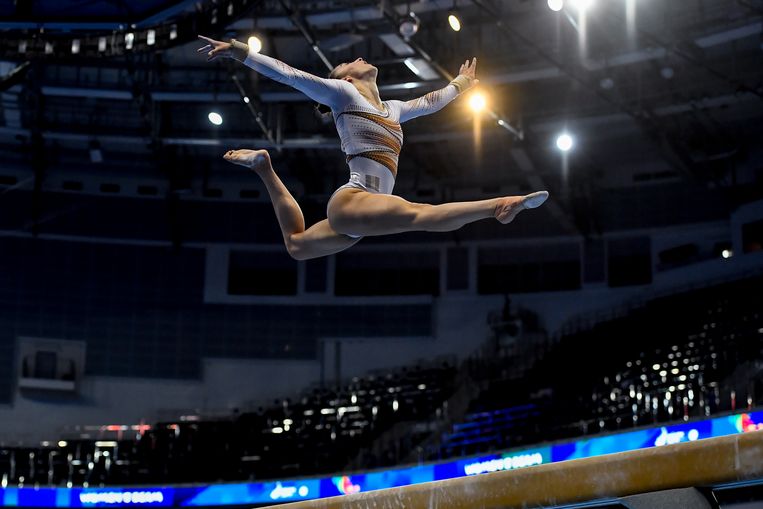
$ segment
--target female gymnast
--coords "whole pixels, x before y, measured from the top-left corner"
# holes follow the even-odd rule
[[[384,235],[412,231],[450,232],[479,219],[494,218],[503,224],[511,222],[521,210],[539,207],[548,197],[546,190],[523,196],[512,196],[469,202],[459,202],[436,205],[413,203],[392,194],[403,137],[401,123],[416,117],[436,112],[476,83],[476,58],[461,65],[459,74],[448,86],[410,101],[381,100],[376,82],[378,69],[361,58],[337,65],[326,79],[295,69],[280,61],[250,50],[246,44],[235,40],[225,42],[199,36],[206,44],[197,51],[207,54],[208,62],[220,57],[234,58],[269,78],[297,89],[313,100],[331,109],[350,171],[350,181],[335,191],[327,204],[327,218],[306,229],[301,209],[272,168],[267,150],[230,150],[223,156],[227,161],[253,169],[264,182],[275,210],[288,253],[295,259],[301,260],[330,255],[348,249],[364,236]]]

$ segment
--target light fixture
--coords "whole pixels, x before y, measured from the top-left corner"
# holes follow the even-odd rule
[[[223,123],[223,119],[221,114],[213,111],[208,114],[208,120],[214,125],[218,126],[222,124]]]
[[[469,99],[469,105],[472,110],[476,113],[481,111],[485,108],[486,104],[486,98],[482,93],[478,92],[474,92]]]
[[[125,34],[125,48],[130,51],[133,47],[135,36],[133,32],[129,32]]]
[[[457,32],[460,31],[461,27],[461,23],[459,18],[456,12],[454,11],[450,11],[448,15],[448,22],[452,30]]]
[[[730,249],[724,249],[721,254],[724,259],[727,259],[733,256],[733,251]]]
[[[154,45],[156,40],[156,31],[153,29],[151,29],[147,31],[147,45]]]
[[[563,133],[558,136],[556,141],[556,145],[559,150],[563,152],[567,152],[573,148],[574,142],[573,138],[567,133]]]
[[[99,37],[98,42],[98,51],[101,52],[105,52],[107,47],[107,41],[106,37]]]
[[[548,0],[547,3],[548,7],[553,11],[557,12],[561,10],[564,6],[564,0]]]
[[[410,58],[405,58],[404,63],[412,72],[418,76],[420,76],[420,72],[418,68],[415,65],[412,59]]]
[[[18,46],[18,51],[21,55],[22,54],[26,53],[28,44],[26,40],[20,40]]]
[[[247,43],[250,49],[256,53],[259,53],[262,49],[262,40],[258,36],[254,35],[247,38]]]
[[[176,24],[172,24],[170,28],[169,38],[170,40],[174,40],[176,39],[178,35],[177,30],[177,26]]]
[[[73,39],[71,45],[71,53],[74,54],[78,54],[80,51],[80,40],[78,39]]]
[[[46,42],[44,48],[44,53],[47,54],[52,54],[53,52],[53,47],[52,43],[48,42]]]
[[[399,33],[403,36],[406,40],[413,36],[418,32],[420,25],[420,19],[411,11],[409,11],[408,14],[401,19],[398,24]]]

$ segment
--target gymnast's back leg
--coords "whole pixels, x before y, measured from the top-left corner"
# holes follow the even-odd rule
[[[328,206],[328,218],[333,230],[350,235],[368,236],[382,235],[414,231],[446,232],[456,230],[467,224],[481,219],[494,218],[504,224],[511,222],[520,211],[538,207],[544,203],[548,197],[548,192],[542,191],[523,196],[512,196],[468,202],[455,202],[436,205],[413,203],[394,195],[370,193],[362,190],[349,188],[339,190],[331,199]]]
[[[252,169],[262,180],[265,185],[272,203],[284,240],[289,255],[298,260],[304,260],[338,253],[352,246],[360,240],[336,232],[325,219],[305,230],[305,223],[303,214],[298,204],[277,175],[272,166],[269,154],[266,150],[230,150],[223,156],[226,161]]]

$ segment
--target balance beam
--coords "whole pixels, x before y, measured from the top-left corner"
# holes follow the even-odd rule
[[[509,471],[503,471],[388,489],[279,505],[279,509],[506,509],[552,506],[615,498],[663,490],[715,485],[763,477],[763,430],[747,433],[568,461]]]

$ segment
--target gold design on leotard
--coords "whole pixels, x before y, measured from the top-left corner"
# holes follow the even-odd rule
[[[348,163],[353,159],[357,157],[362,157],[370,159],[388,168],[394,176],[396,176],[397,170],[397,155],[390,152],[382,151],[367,151],[356,154],[347,155],[347,161]]]
[[[340,115],[352,115],[370,121],[384,129],[388,133],[392,143],[384,143],[390,147],[401,147],[403,136],[402,129],[399,122],[395,121],[384,116],[363,111],[344,111]],[[367,141],[363,138],[369,135],[374,131],[362,130],[352,135],[359,137],[361,142]],[[371,143],[378,141],[377,137],[372,138]],[[396,150],[399,152],[399,148]]]
[[[411,105],[411,110],[422,110],[427,111],[437,106],[441,107],[444,91],[446,89],[439,89],[428,93],[422,96],[407,102]],[[456,90],[460,92],[458,86],[454,84]]]
[[[351,115],[372,122],[384,130],[360,129],[352,133],[354,140],[364,144],[379,148],[375,150],[366,151],[356,154],[347,155],[347,162],[356,157],[365,157],[381,164],[388,168],[395,177],[397,170],[397,161],[402,147],[403,133],[399,122],[378,114],[365,111],[344,111],[340,115]]]

